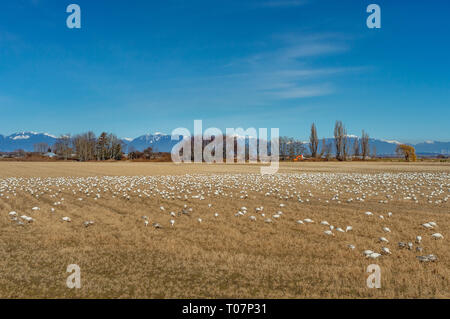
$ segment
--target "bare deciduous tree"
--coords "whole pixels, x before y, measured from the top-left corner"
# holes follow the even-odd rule
[[[304,143],[300,141],[290,137],[282,136],[284,137],[280,137],[279,141],[279,155],[281,160],[285,160],[289,157],[291,160],[297,156],[298,155],[303,154],[306,150]]]
[[[334,136],[336,155],[336,159],[341,160],[343,160],[343,147],[345,135],[345,130],[342,121],[336,121],[334,131]]]
[[[72,140],[70,134],[64,134],[66,135],[61,135],[57,140],[53,146],[53,152],[59,156],[63,157],[66,160],[70,157],[73,151],[72,146]]]
[[[315,124],[313,123],[311,127],[310,140],[309,146],[311,154],[312,157],[315,158],[317,157],[317,153],[318,147],[319,142],[317,134],[317,130]]]
[[[353,148],[353,156],[355,157],[359,157],[360,155],[360,146],[359,139],[357,136],[354,141]]]
[[[279,155],[281,160],[285,160],[289,154],[289,137],[283,136],[282,135],[279,139]]]
[[[363,129],[362,133],[361,142],[361,143],[362,154],[361,154],[364,161],[369,155],[369,151],[370,153],[369,146],[369,136]]]
[[[93,132],[89,131],[89,132],[77,135],[73,138],[73,144],[77,155],[79,160],[82,161],[86,161],[95,159],[95,152],[96,140],[95,135]]]

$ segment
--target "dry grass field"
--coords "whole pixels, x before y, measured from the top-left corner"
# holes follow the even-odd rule
[[[0,298],[450,298],[450,251],[448,241],[450,234],[450,164],[441,163],[283,163],[277,175],[261,176],[257,165],[177,165],[169,163],[40,163],[0,162]],[[366,287],[367,267],[370,263],[381,266],[381,289],[370,289]],[[66,284],[68,264],[78,264],[81,269],[81,289],[68,289]],[[381,251],[382,247],[388,247],[392,253],[373,259],[364,256],[364,250]],[[420,262],[417,256],[434,254],[438,259],[433,262]],[[398,247],[398,242],[413,243],[412,249]],[[422,224],[435,221],[434,229],[427,229]],[[444,239],[432,239],[434,233],[442,234]],[[423,239],[419,245],[414,241],[419,234]],[[389,243],[379,242],[380,236],[388,239]],[[94,221],[89,227],[84,226],[85,221]],[[332,231],[323,221],[335,226]],[[163,227],[155,229],[154,222]],[[350,225],[354,230],[344,231]],[[329,229],[333,235],[324,234]]]

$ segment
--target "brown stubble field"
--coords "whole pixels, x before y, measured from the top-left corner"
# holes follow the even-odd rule
[[[258,165],[178,165],[166,163],[34,163],[0,162],[0,298],[375,298],[450,298],[450,252],[448,241],[450,230],[449,206],[450,165],[443,163],[283,163],[278,175],[261,177]],[[369,289],[366,285],[366,266],[377,263],[382,269],[381,289]],[[68,289],[66,284],[68,264],[78,264],[81,269],[82,289]],[[337,227],[353,226],[353,231],[342,233],[333,230],[334,237],[323,234],[328,227],[319,223],[325,220]],[[388,247],[392,254],[373,259],[365,258],[363,252],[367,248],[379,253],[381,247]],[[415,256],[433,254],[439,258],[436,262],[422,263]],[[412,250],[398,248],[399,241],[415,243]],[[420,225],[431,220],[438,224],[432,231]],[[22,215],[32,217],[34,222],[18,225]],[[430,237],[435,233],[441,233],[445,239],[435,240]],[[314,219],[312,224],[298,224],[297,220]],[[243,207],[247,208],[246,215],[234,216]],[[391,242],[383,244],[377,240],[383,235]],[[417,235],[424,237],[420,245],[414,242]],[[8,214],[12,211],[18,212],[17,221]],[[93,220],[93,226],[85,227],[83,222]],[[151,225],[156,222],[163,226],[157,230]],[[148,216],[149,226],[145,226],[143,216]],[[385,233],[382,227],[390,227],[391,233]],[[63,222],[62,217],[70,217],[71,222]],[[423,252],[416,252],[417,245],[424,248]],[[259,206],[265,207],[261,212],[254,211]],[[188,214],[181,214],[185,204]],[[372,212],[374,216],[365,216],[366,211]],[[355,245],[354,250],[348,248],[349,243]],[[272,217],[281,211],[279,219]],[[337,193],[339,199],[331,200]]]

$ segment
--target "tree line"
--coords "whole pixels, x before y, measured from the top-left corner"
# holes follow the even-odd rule
[[[309,142],[304,142],[290,137],[282,136],[279,140],[279,152],[280,160],[294,159],[299,155],[307,155],[314,159],[325,159],[329,160],[334,157],[340,161],[344,161],[354,158],[365,160],[371,157],[376,157],[376,148],[373,144],[371,152],[369,142],[370,139],[368,133],[363,130],[360,137],[350,137],[345,126],[342,121],[336,121],[334,128],[334,135],[332,143],[325,138],[320,141],[315,123],[312,123],[310,131]],[[69,134],[61,135],[51,147],[45,143],[39,143],[34,145],[34,150],[38,153],[53,152],[59,157],[66,160],[75,158],[81,161],[86,161],[95,160],[99,161],[112,160],[121,160],[124,155],[124,151],[126,147],[125,143],[112,133],[103,132],[98,137],[91,131],[79,134],[72,136]],[[141,152],[130,146],[128,150],[128,159],[151,159],[154,153],[153,149],[150,146]],[[396,150],[397,154],[404,157],[408,161],[416,161],[415,149],[411,146],[402,144],[398,146]],[[246,155],[248,151],[248,145],[246,145]],[[224,143],[224,157],[226,152]],[[236,141],[234,147],[237,148]],[[203,141],[204,144],[209,141]]]
[[[66,160],[75,158],[81,161],[86,161],[95,160],[99,161],[112,160],[121,160],[126,146],[115,134],[103,132],[97,137],[94,132],[90,131],[88,132],[79,134],[72,136],[69,134],[61,135],[52,146],[49,146],[45,143],[39,143],[34,145],[34,151],[38,153],[52,152],[56,154],[57,156]]]
[[[288,137],[280,137],[280,155],[281,159],[291,159],[296,156],[301,155],[307,155],[314,159],[326,159],[328,160],[334,157],[340,161],[345,161],[351,158],[360,158],[365,161],[369,156],[376,157],[376,149],[374,145],[370,155],[369,135],[363,129],[361,138],[357,137],[350,138],[342,121],[336,121],[334,129],[334,137],[332,143],[325,138],[319,139],[316,124],[312,123],[310,131],[309,142],[304,142]],[[350,142],[353,138],[353,144]]]
[[[329,160],[333,157],[339,161],[344,161],[356,158],[364,160],[377,157],[377,150],[374,144],[371,149],[369,133],[362,129],[361,137],[350,137],[345,126],[342,121],[335,121],[333,141],[328,141],[325,137],[320,141],[315,123],[312,123],[310,130],[309,142],[304,142],[287,137],[280,137],[280,160],[293,159],[299,155],[307,155],[314,159],[324,159]],[[417,158],[414,147],[404,144],[399,144],[396,149],[397,155],[404,157],[406,161],[415,161]]]

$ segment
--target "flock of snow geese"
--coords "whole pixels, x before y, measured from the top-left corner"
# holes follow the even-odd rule
[[[397,201],[405,202],[409,205],[447,205],[450,191],[450,174],[440,172],[436,173],[385,173],[371,174],[349,173],[291,173],[264,176],[257,174],[235,174],[163,176],[120,176],[86,177],[34,178],[11,178],[0,180],[0,203],[9,202],[8,207],[14,207],[14,198],[23,193],[31,197],[30,202],[38,203],[43,199],[50,204],[49,213],[54,213],[59,210],[58,206],[67,204],[64,195],[71,200],[85,201],[86,205],[103,200],[143,201],[148,200],[162,204],[159,212],[170,215],[168,224],[152,221],[149,216],[142,216],[143,225],[160,229],[166,227],[176,227],[179,215],[193,215],[195,204],[205,200],[214,202],[214,198],[222,197],[238,203],[260,196],[266,197],[272,202],[278,202],[278,208],[272,213],[267,213],[267,209],[260,205],[254,208],[254,212],[243,206],[233,212],[223,212],[219,213],[239,218],[247,217],[250,222],[274,223],[283,218],[283,210],[289,203],[306,204],[314,201],[331,206],[353,204],[369,201],[384,204]],[[310,218],[295,220],[300,228],[316,223],[322,227],[323,235],[332,237],[354,231],[352,225],[335,226],[324,220],[317,222]],[[393,254],[389,246],[390,227],[380,227],[380,236],[378,240],[382,247],[378,250],[364,249],[362,255],[371,259],[375,259]],[[13,211],[8,212],[10,220],[21,226],[33,224],[44,209],[36,206],[30,208],[30,216]],[[398,249],[414,250],[419,253],[423,252],[422,241],[423,234],[418,234],[413,240],[398,243]],[[444,236],[438,231],[439,227],[434,220],[420,224],[431,239],[443,240]],[[382,215],[361,211],[367,218],[389,220],[396,218],[392,212]],[[436,255],[417,255],[418,260],[422,262],[431,262],[439,260]],[[178,208],[180,200],[187,202],[182,207],[172,211],[163,207],[175,201]],[[82,222],[84,227],[92,227],[96,222],[90,220]],[[71,223],[73,218],[63,215],[61,222]],[[347,244],[348,249],[356,250],[355,244]],[[218,212],[213,212],[211,219],[220,217]],[[199,224],[205,221],[199,216],[196,220]],[[60,208],[68,214],[71,210]],[[209,203],[207,207],[212,208],[213,204]]]

